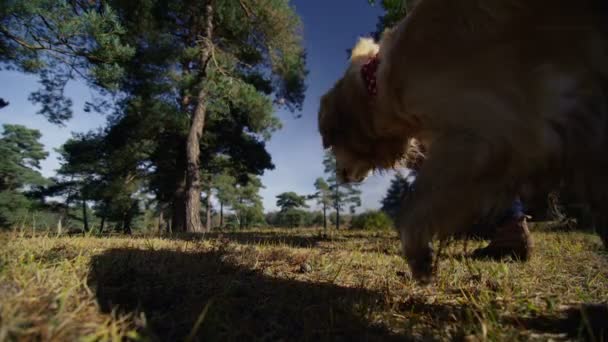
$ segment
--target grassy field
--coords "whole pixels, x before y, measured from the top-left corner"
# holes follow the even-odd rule
[[[396,232],[335,231],[329,238],[314,229],[301,230],[263,230],[176,237],[80,237],[28,236],[12,233],[0,234],[0,340],[138,340],[325,340],[563,340],[574,339],[607,340],[608,319],[608,256],[602,249],[598,237],[582,233],[555,233],[535,231],[536,252],[532,261],[525,264],[473,260],[462,257],[481,243],[469,242],[465,252],[463,242],[454,242],[445,249],[437,282],[430,287],[419,287],[411,281],[406,265],[400,256]]]

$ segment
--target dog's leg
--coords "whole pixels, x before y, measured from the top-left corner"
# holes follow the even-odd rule
[[[437,235],[445,237],[471,225],[484,211],[505,207],[512,199],[515,193],[515,186],[506,183],[506,170],[511,161],[507,158],[508,146],[493,146],[483,140],[467,134],[442,136],[434,142],[428,157],[417,176],[413,191],[402,204],[397,223],[400,234],[404,255],[409,263],[414,279],[427,284],[432,278],[433,272],[432,266],[433,260],[432,239]]]

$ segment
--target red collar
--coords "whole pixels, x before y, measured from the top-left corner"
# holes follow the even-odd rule
[[[366,63],[362,66],[361,70],[361,74],[363,78],[364,82],[369,94],[372,96],[377,96],[377,72],[380,61],[378,54],[377,54],[372,57],[370,57]]]

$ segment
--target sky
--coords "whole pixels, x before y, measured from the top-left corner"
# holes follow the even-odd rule
[[[276,113],[283,122],[283,128],[273,135],[267,146],[275,166],[274,170],[266,171],[262,178],[265,188],[261,190],[265,211],[276,210],[276,195],[290,190],[300,194],[314,194],[314,180],[324,175],[322,161],[324,153],[317,127],[317,116],[320,98],[343,74],[347,66],[347,49],[353,47],[358,38],[374,30],[378,18],[382,13],[380,8],[370,6],[367,0],[294,0],[292,4],[302,19],[304,40],[307,53],[307,65],[310,72],[307,81],[308,87],[301,118],[295,119],[292,113],[280,111]],[[8,71],[0,71],[0,96],[11,104],[0,111],[0,124],[19,124],[40,130],[42,134],[41,141],[51,155],[42,164],[42,174],[47,177],[53,176],[60,163],[54,150],[70,137],[72,132],[84,132],[104,126],[106,119],[103,115],[83,112],[84,103],[94,94],[81,82],[75,81],[70,83],[66,92],[74,103],[74,117],[62,127],[48,123],[44,117],[36,114],[39,109],[28,100],[28,95],[39,87],[36,77]],[[386,191],[393,173],[389,172],[382,175],[373,175],[362,184],[362,210],[379,208],[381,199]]]

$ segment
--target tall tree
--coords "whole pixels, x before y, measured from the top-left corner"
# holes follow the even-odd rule
[[[11,125],[5,124],[3,127],[2,138],[0,138],[0,155],[3,159],[0,165],[0,227],[13,225],[27,211],[31,203],[26,194],[32,187],[46,184],[47,182],[39,172],[40,166],[40,161],[44,160],[48,155],[43,146],[39,141],[41,134],[38,130],[30,129],[20,125]]]
[[[45,190],[45,196],[62,196],[66,202],[66,210],[69,209],[70,204],[79,200],[82,211],[83,225],[84,231],[89,231],[89,226],[87,205],[87,201],[92,201],[101,190],[98,186],[101,185],[104,174],[107,170],[106,159],[106,152],[103,145],[103,137],[101,132],[92,132],[85,134],[76,134],[57,150],[60,155],[61,165],[57,172],[57,177],[53,178],[53,184]]]
[[[208,160],[204,157],[205,140],[211,132],[210,122],[216,118],[240,116],[244,113],[250,122],[245,124],[255,136],[270,127],[278,128],[278,121],[272,114],[274,104],[293,110],[300,109],[305,88],[303,81],[306,73],[299,29],[299,19],[286,0],[196,1],[141,0],[135,1],[114,0],[114,4],[122,17],[132,19],[128,26],[131,32],[137,32],[138,50],[144,51],[153,46],[170,46],[162,62],[162,69],[153,69],[156,74],[165,74],[163,82],[171,84],[162,93],[164,99],[177,95],[178,112],[188,119],[183,138],[177,140],[184,155],[177,155],[176,170],[176,191],[174,203],[178,204],[183,198],[184,205],[175,205],[177,211],[183,211],[185,229],[192,231],[201,231],[200,214],[201,172]],[[235,137],[241,137],[247,130],[241,130]],[[249,140],[256,140],[249,133]]]
[[[325,169],[325,173],[329,174],[327,182],[331,191],[331,196],[332,204],[336,213],[336,229],[340,229],[340,214],[344,207],[348,205],[351,213],[353,213],[357,207],[361,206],[361,200],[360,196],[361,192],[358,188],[359,184],[350,183],[344,184],[339,182],[337,177],[335,156],[329,151],[327,151],[323,162]]]
[[[265,64],[272,66],[268,71],[280,85],[278,92],[281,101],[288,101],[297,106],[301,105],[304,88],[302,84],[305,75],[302,49],[299,37],[299,23],[293,9],[289,7],[287,1],[257,0],[233,2],[214,2],[209,0],[205,3],[203,25],[196,23],[189,28],[190,33],[203,38],[193,44],[199,50],[195,77],[198,88],[194,102],[191,123],[186,144],[187,156],[186,191],[186,226],[189,231],[200,231],[200,183],[199,170],[200,142],[203,132],[210,95],[209,85],[216,82],[221,84],[230,80],[236,81],[237,91],[247,101],[264,102],[265,93],[260,93],[242,80],[248,76],[260,77],[259,68]],[[228,57],[224,66],[216,65],[209,67],[209,62],[218,54]],[[227,14],[233,16],[240,10],[241,16],[225,20]],[[211,73],[217,73],[217,78],[213,81],[213,77],[207,78]],[[245,66],[250,63],[255,63],[258,67]],[[257,58],[249,58],[252,52]]]
[[[310,196],[311,199],[316,199],[318,205],[322,206],[323,218],[323,224],[324,230],[327,230],[327,208],[331,205],[332,201],[332,192],[329,185],[327,183],[322,177],[316,179],[314,184],[316,191],[313,195]]]

